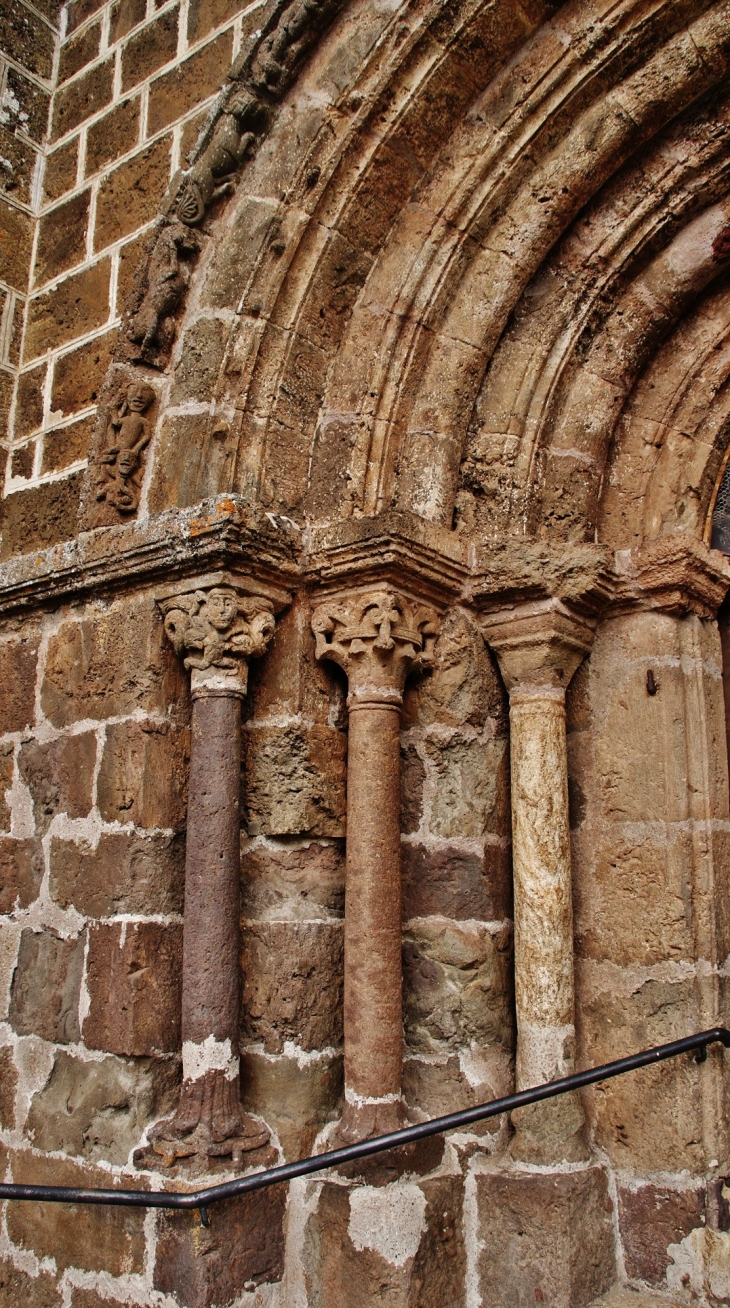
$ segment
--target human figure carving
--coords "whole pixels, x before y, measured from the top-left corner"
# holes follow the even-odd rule
[[[240,659],[263,655],[274,631],[275,623],[271,605],[261,597],[239,597],[233,589],[218,586],[207,592],[199,591],[185,598],[185,607],[171,609],[165,617],[165,630],[178,654],[189,650],[184,659],[185,668],[203,671],[214,667],[233,671],[241,666]]]
[[[97,482],[96,501],[105,501],[123,514],[136,511],[139,499],[139,487],[135,480],[142,454],[151,437],[150,424],[142,417],[155,399],[155,391],[146,383],[132,382],[120,396],[112,410],[107,427],[105,447],[99,457],[99,476]]]

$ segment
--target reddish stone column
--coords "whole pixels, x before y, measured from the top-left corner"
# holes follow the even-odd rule
[[[405,1120],[401,1094],[403,1039],[402,1008],[400,821],[400,711],[407,672],[425,662],[427,640],[436,633],[435,613],[391,590],[355,592],[318,607],[313,618],[317,657],[336,661],[347,673],[349,685],[348,796],[346,874],[344,1022],[346,1107],[338,1131],[340,1141],[348,1143],[398,1128]]]
[[[271,601],[239,592],[233,585],[212,585],[159,601],[165,615],[165,631],[190,671],[193,706],[186,853],[182,1001],[183,1082],[180,1103],[174,1118],[159,1124],[152,1132],[153,1149],[168,1165],[183,1156],[230,1156],[238,1163],[242,1155],[266,1144],[270,1134],[264,1123],[243,1112],[240,1102],[238,1041],[240,997],[239,950],[241,702],[247,690],[248,657],[263,654],[275,630]]]

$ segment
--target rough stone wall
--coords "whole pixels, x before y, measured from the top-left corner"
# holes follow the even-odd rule
[[[235,3],[208,4],[200,0],[162,5],[142,0],[75,0],[64,6],[48,5],[41,15],[21,0],[10,0],[0,42],[10,59],[2,72],[3,116],[2,283],[5,293],[1,347],[0,438],[6,453],[2,531],[5,555],[74,535],[80,490],[99,394],[111,358],[119,322],[151,228],[172,177],[191,152],[246,33],[257,25],[259,8]]]

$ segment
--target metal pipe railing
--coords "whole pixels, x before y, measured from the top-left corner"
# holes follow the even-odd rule
[[[15,1200],[96,1204],[133,1207],[199,1210],[204,1226],[209,1224],[207,1209],[211,1204],[275,1184],[323,1171],[406,1144],[462,1127],[690,1052],[697,1052],[697,1062],[705,1061],[708,1046],[717,1042],[730,1048],[730,1029],[716,1027],[678,1040],[666,1043],[590,1069],[504,1097],[342,1148],[255,1173],[204,1189],[185,1193],[165,1191],[94,1189],[44,1185],[0,1184],[0,1200]]]

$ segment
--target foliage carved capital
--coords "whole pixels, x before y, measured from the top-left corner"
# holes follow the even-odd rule
[[[400,702],[406,678],[410,671],[430,665],[432,648],[439,631],[438,615],[434,609],[410,600],[393,588],[386,587],[334,597],[316,607],[312,619],[312,628],[316,641],[315,657],[334,661],[347,673],[351,706],[359,701]]]

